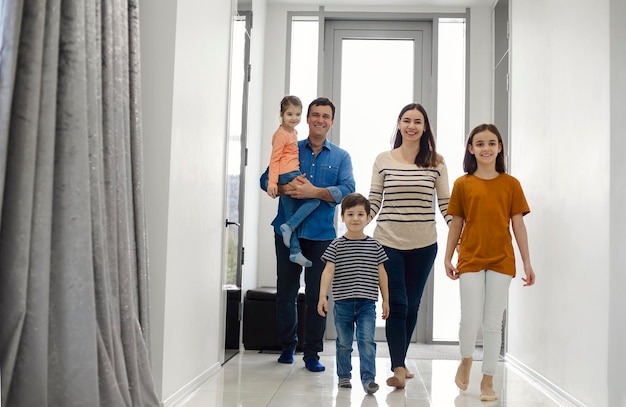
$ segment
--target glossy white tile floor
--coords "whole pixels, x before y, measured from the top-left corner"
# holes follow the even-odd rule
[[[334,356],[322,356],[321,361],[326,367],[326,372],[312,373],[306,370],[300,355],[296,355],[296,362],[292,365],[280,364],[276,362],[278,355],[259,353],[255,351],[245,351],[238,354],[225,364],[220,372],[214,376],[183,405],[187,407],[367,407],[397,406],[468,407],[478,406],[485,407],[506,406],[519,407],[560,406],[530,382],[524,379],[505,363],[500,361],[494,380],[496,391],[501,399],[495,402],[481,402],[479,387],[481,376],[481,361],[474,362],[469,390],[460,392],[453,381],[458,362],[450,360],[428,360],[408,359],[407,367],[415,374],[415,378],[408,380],[406,388],[400,391],[385,385],[385,381],[390,373],[390,362],[388,358],[377,358],[377,382],[381,389],[373,395],[367,395],[360,386],[358,357],[352,357],[353,368],[352,389],[338,389]]]

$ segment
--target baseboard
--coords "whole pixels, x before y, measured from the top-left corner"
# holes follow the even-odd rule
[[[176,392],[161,403],[162,407],[172,407],[183,406],[186,401],[195,395],[212,376],[220,371],[221,367],[221,363],[217,363],[199,375],[181,388]]]
[[[508,353],[506,353],[504,357],[505,362],[507,362],[507,366],[512,367],[517,370],[520,375],[525,377],[527,381],[536,387],[556,402],[565,407],[587,407],[587,406],[559,387],[529,367]]]

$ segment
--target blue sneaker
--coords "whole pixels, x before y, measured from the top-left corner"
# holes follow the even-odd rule
[[[278,360],[279,363],[292,364],[294,363],[294,349],[284,349],[281,354]]]
[[[315,358],[305,359],[305,365],[308,370],[312,372],[321,372],[325,370],[325,366],[324,366],[320,363],[318,359]]]

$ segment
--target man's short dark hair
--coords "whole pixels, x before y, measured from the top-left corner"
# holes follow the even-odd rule
[[[319,97],[311,102],[309,105],[307,112],[307,117],[311,116],[310,115],[311,108],[314,106],[330,106],[332,113],[332,118],[334,121],[335,113],[335,106],[332,101],[328,98],[324,97]]]

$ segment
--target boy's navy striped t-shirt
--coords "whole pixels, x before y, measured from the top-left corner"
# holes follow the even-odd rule
[[[332,292],[334,301],[349,299],[369,299],[377,302],[379,289],[378,274],[378,265],[385,262],[388,258],[381,244],[373,238],[367,235],[365,239],[353,240],[342,236],[332,241],[322,256],[322,260],[336,264],[332,285]]]

